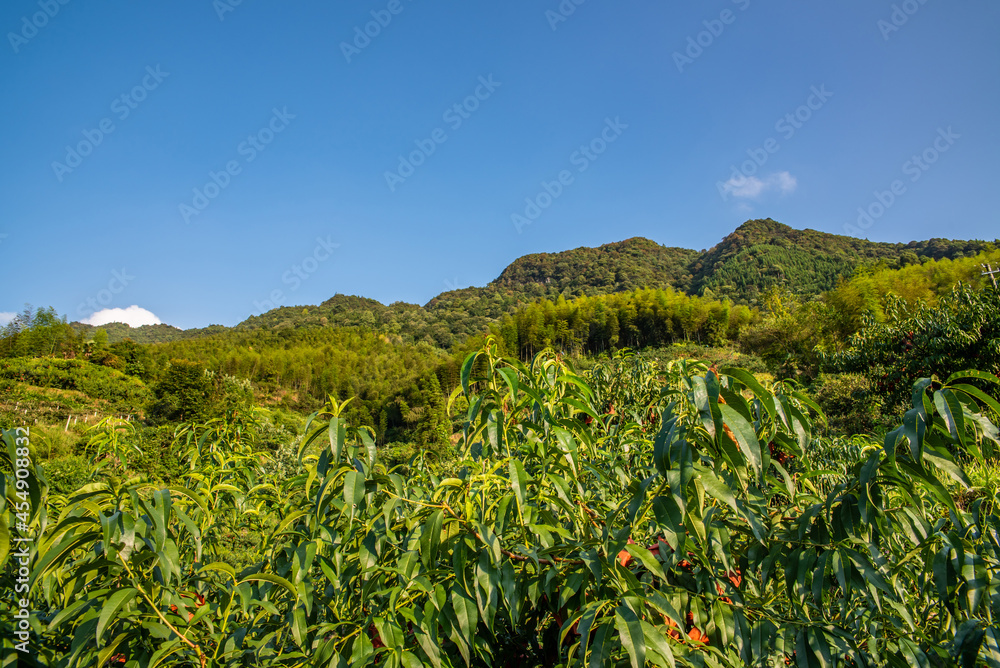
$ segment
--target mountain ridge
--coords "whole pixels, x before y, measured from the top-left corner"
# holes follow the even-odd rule
[[[559,252],[528,254],[515,259],[489,285],[442,292],[423,305],[396,302],[387,305],[367,297],[337,294],[318,305],[283,306],[248,318],[230,329],[219,325],[185,331],[165,325],[131,328],[119,322],[104,326],[112,342],[126,338],[145,343],[200,337],[225,330],[283,329],[304,327],[351,326],[378,328],[390,335],[408,334],[447,348],[457,339],[486,327],[520,304],[544,298],[589,296],[655,288],[727,298],[735,302],[753,304],[761,293],[773,286],[783,286],[809,296],[832,289],[839,278],[848,276],[864,264],[880,262],[912,264],[922,260],[963,257],[994,246],[999,242],[934,239],[904,243],[875,242],[808,229],[796,229],[768,218],[746,221],[709,250],[702,251],[666,246],[641,236],[592,247],[583,247]],[[73,322],[78,331],[92,331],[98,328]]]

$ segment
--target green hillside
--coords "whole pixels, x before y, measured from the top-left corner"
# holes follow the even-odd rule
[[[666,247],[648,239],[637,237],[620,242],[607,244],[596,248],[585,247],[558,253],[533,254],[520,258],[507,267],[497,279],[490,284],[491,288],[548,297],[560,295],[571,296],[606,294],[646,288],[672,288],[685,291],[690,283],[689,267],[699,254],[694,250]]]
[[[814,295],[833,288],[839,277],[850,276],[859,265],[882,261],[901,266],[918,263],[926,259],[952,259],[974,255],[995,245],[980,241],[953,241],[942,239],[896,244],[872,242],[853,237],[829,234],[812,230],[798,230],[769,219],[747,221],[719,244],[698,257],[690,265],[694,290],[698,292],[709,290],[715,295],[729,297],[737,301],[752,301],[770,286],[784,286],[799,294]]]
[[[338,294],[318,305],[280,307],[246,319],[233,329],[240,331],[270,331],[334,327],[362,327],[407,343],[424,343],[447,350],[484,331],[525,305],[544,299],[610,295],[646,289],[666,290],[756,306],[765,291],[778,286],[808,299],[834,288],[840,278],[849,278],[861,267],[883,266],[895,269],[932,260],[964,258],[996,247],[996,242],[935,239],[905,243],[882,243],[810,230],[798,230],[770,219],[747,221],[713,248],[703,252],[666,246],[638,237],[593,248],[585,247],[554,253],[531,254],[514,260],[490,285],[443,292],[423,306],[400,302],[386,305],[369,298]],[[220,326],[184,331],[163,324],[133,329],[116,322],[105,327],[111,344],[129,338],[138,343],[160,343],[216,335],[228,330]],[[93,336],[94,328],[74,322],[74,328],[87,339]]]
[[[108,335],[109,343],[115,343],[128,339],[140,344],[165,342],[180,340],[218,333],[229,329],[220,325],[212,325],[208,327],[188,330],[183,330],[166,324],[152,325],[145,325],[135,328],[123,323],[110,323],[98,327],[75,322],[72,327],[86,339],[90,339],[98,329],[103,329]]]

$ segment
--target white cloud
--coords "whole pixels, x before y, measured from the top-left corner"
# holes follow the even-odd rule
[[[15,318],[17,314],[10,312],[0,312],[0,326],[5,326],[11,322]]]
[[[723,186],[723,191],[739,198],[756,199],[766,192],[772,190],[776,190],[783,194],[789,194],[795,191],[797,187],[797,179],[786,171],[769,175],[763,179],[752,176],[748,177],[741,175],[730,178]]]
[[[100,326],[116,322],[124,323],[134,327],[162,324],[159,318],[149,311],[136,305],[124,309],[118,308],[104,309],[95,313],[80,322],[93,326]]]

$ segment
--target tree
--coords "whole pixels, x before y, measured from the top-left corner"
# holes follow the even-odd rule
[[[203,421],[212,417],[213,409],[211,405],[213,386],[204,366],[198,363],[179,359],[171,361],[163,377],[153,388],[154,397],[147,409],[148,416],[156,425],[171,422]]]
[[[839,370],[863,374],[882,396],[886,397],[891,405],[899,405],[909,400],[911,383],[918,378],[936,376],[944,379],[954,373],[974,369],[1000,374],[1000,291],[991,287],[979,290],[960,284],[935,307],[922,302],[911,305],[898,297],[889,297],[883,322],[870,315],[864,316],[862,329],[850,340],[850,349],[831,358],[833,366]]]
[[[451,424],[447,414],[445,402],[436,373],[429,373],[419,382],[421,399],[425,408],[421,419],[417,426],[418,442],[423,448],[438,453],[444,453],[450,447]]]

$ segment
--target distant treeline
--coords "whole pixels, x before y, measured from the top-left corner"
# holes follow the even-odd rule
[[[627,293],[578,298],[569,301],[562,297],[554,301],[543,299],[518,310],[514,315],[505,317],[499,327],[499,335],[508,349],[527,358],[548,346],[578,354],[600,354],[622,348],[637,349],[686,341],[717,345],[736,340],[742,330],[760,317],[759,311],[727,301],[691,296],[668,289],[647,289]]]

